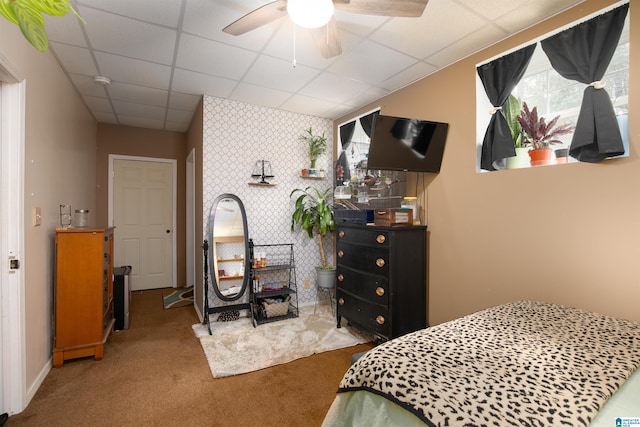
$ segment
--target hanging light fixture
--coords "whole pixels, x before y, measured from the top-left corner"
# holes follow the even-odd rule
[[[296,25],[306,28],[317,28],[327,24],[333,15],[334,9],[333,0],[287,0],[287,11],[290,18]]]

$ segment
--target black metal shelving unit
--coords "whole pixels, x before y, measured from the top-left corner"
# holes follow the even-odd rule
[[[251,238],[249,243],[251,268],[250,266],[249,297],[251,307],[250,311],[254,327],[261,324],[298,317],[299,313],[293,244],[289,243],[281,244],[270,244],[256,245]],[[265,306],[270,301],[288,298],[287,311],[281,314],[271,315]],[[261,254],[265,254],[266,262],[257,261]]]

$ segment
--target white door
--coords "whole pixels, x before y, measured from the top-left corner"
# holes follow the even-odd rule
[[[23,411],[26,399],[25,341],[24,320],[24,277],[22,273],[23,263],[21,256],[24,250],[23,217],[23,183],[24,121],[25,83],[0,54],[0,263],[0,413],[14,414]]]
[[[114,231],[114,266],[132,265],[130,280],[132,290],[140,290],[171,287],[175,286],[174,279],[175,262],[174,251],[175,162],[120,159],[113,159],[113,202],[112,206]]]

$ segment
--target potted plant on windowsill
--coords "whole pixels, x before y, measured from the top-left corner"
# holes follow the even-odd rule
[[[509,126],[514,144],[516,155],[506,159],[506,166],[508,169],[523,168],[529,166],[528,148],[524,145],[523,141],[522,128],[518,120],[518,117],[522,110],[522,101],[513,95],[510,95],[502,110]]]
[[[332,233],[335,229],[335,223],[334,216],[330,200],[332,193],[332,187],[321,192],[317,189],[312,187],[307,187],[304,189],[295,189],[291,192],[290,197],[297,195],[294,208],[291,219],[291,231],[295,230],[297,223],[301,229],[307,232],[309,238],[313,238],[317,236],[322,265],[316,268],[318,286],[322,288],[333,288],[335,281],[335,267],[328,263],[323,244],[323,237],[328,234]]]
[[[314,135],[311,127],[305,131],[305,133],[299,137],[300,140],[305,142],[308,146],[308,152],[310,161],[309,176],[318,176],[316,168],[316,164],[317,158],[326,152],[327,148],[327,139],[324,133],[320,135]]]
[[[575,127],[571,124],[558,124],[559,115],[547,123],[544,117],[538,116],[537,108],[535,106],[531,111],[525,101],[518,119],[525,137],[523,142],[526,146],[530,146],[529,155],[531,159],[531,166],[536,166],[548,164],[551,152],[550,145],[562,143],[557,137],[571,133]]]

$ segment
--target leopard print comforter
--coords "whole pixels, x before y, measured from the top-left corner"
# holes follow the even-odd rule
[[[554,304],[528,301],[521,301],[484,310],[450,322],[402,336],[372,349],[352,366],[341,381],[338,392],[365,390],[378,394],[409,410],[430,426],[587,426],[605,402],[640,364],[640,324]]]

